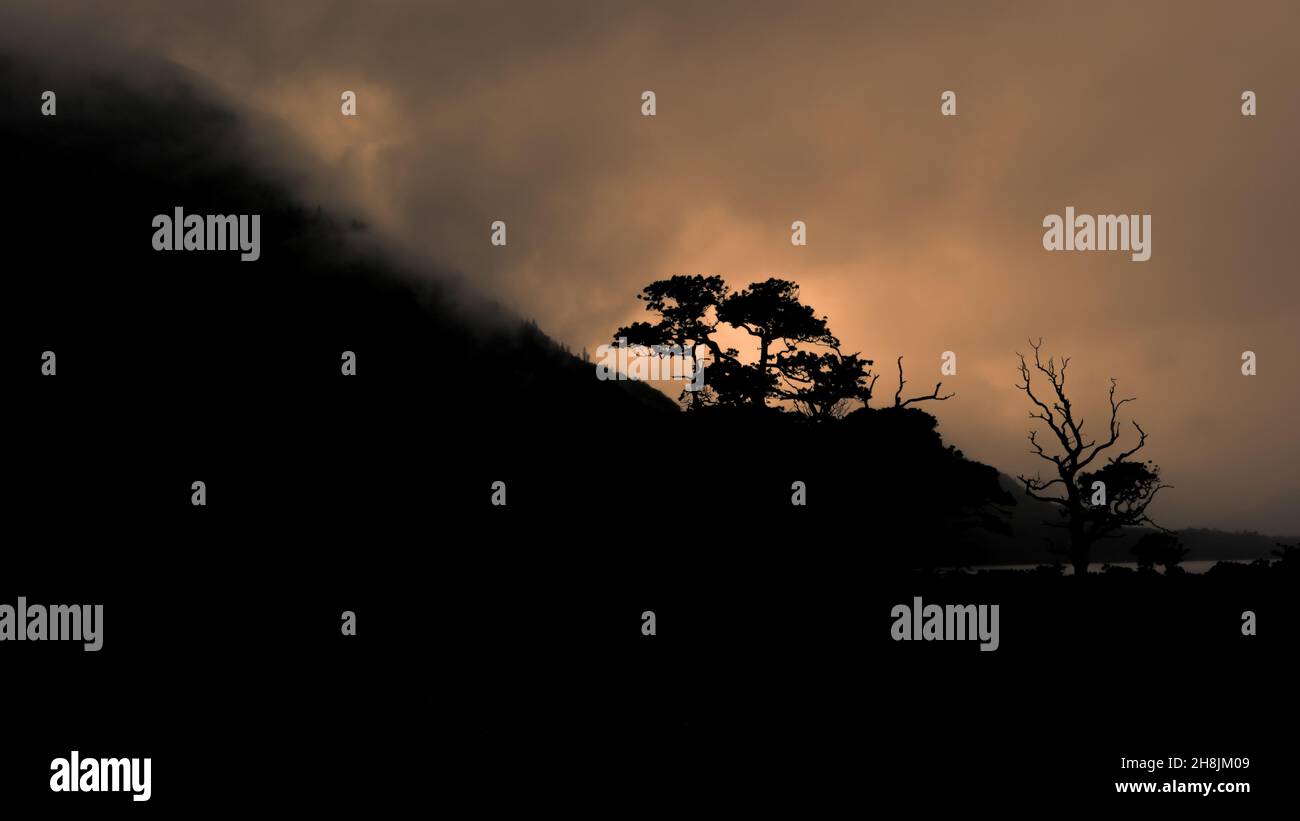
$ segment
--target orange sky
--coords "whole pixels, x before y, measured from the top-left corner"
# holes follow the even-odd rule
[[[602,344],[616,327],[641,316],[634,295],[644,283],[676,273],[719,273],[735,287],[774,275],[794,279],[847,346],[886,365],[877,394],[893,397],[893,357],[906,354],[910,387],[931,389],[944,350],[957,353],[956,399],[933,406],[946,440],[1010,473],[1039,469],[1027,452],[1028,409],[1016,383],[1015,353],[1040,334],[1051,352],[1070,354],[1075,402],[1101,433],[1107,377],[1114,376],[1150,437],[1147,450],[1174,486],[1152,510],[1162,524],[1244,526],[1300,533],[1300,437],[1293,422],[1300,403],[1300,343],[1294,315],[1300,292],[1293,250],[1300,174],[1295,156],[1300,140],[1300,7],[1289,3],[1126,3],[499,3],[137,2],[101,4],[18,0],[0,9],[1,42],[63,54],[72,44],[106,62],[131,52],[166,56],[216,85],[240,108],[282,128],[295,150],[273,161],[307,170],[303,194],[361,212],[402,251],[434,268],[458,270],[575,349]],[[1041,247],[1043,217],[1072,205],[1086,213],[1149,213],[1153,224],[1152,259],[1136,264],[1124,253],[1049,253]],[[508,247],[490,247],[488,225],[497,218],[509,224]],[[1257,118],[1240,117],[1240,93],[1249,88],[1260,97]],[[940,117],[939,94],[949,88],[958,94],[958,117]],[[809,246],[791,247],[789,225],[796,218],[808,223]],[[357,91],[359,117],[340,117],[339,93]],[[640,117],[640,93],[649,88],[658,96],[658,116]],[[1259,356],[1259,376],[1239,375],[1242,350]]]

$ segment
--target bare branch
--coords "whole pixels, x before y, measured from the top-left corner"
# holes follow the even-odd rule
[[[1111,408],[1111,415],[1109,423],[1109,437],[1106,442],[1096,445],[1089,455],[1078,463],[1080,469],[1087,467],[1099,454],[1114,445],[1118,440],[1121,434],[1118,418],[1119,412],[1123,405],[1129,402],[1136,401],[1135,397],[1126,398],[1116,401],[1115,396],[1117,380],[1112,377],[1108,396]]]
[[[903,375],[902,358],[901,354],[898,358],[897,363],[899,374],[899,384],[895,396],[895,405],[896,407],[900,406],[901,399],[901,395],[905,381]]]
[[[901,400],[901,396],[905,380],[903,375],[902,360],[903,356],[899,356],[897,361],[899,373],[899,386],[896,392],[895,399],[895,407],[905,407],[911,403],[929,400],[943,401],[953,397],[956,393],[950,393],[943,396],[937,395],[942,384],[941,382],[936,383],[935,389],[931,394],[927,395],[910,398],[906,400]]]
[[[1114,457],[1109,460],[1112,464],[1123,461],[1137,452],[1144,446],[1147,436],[1145,432],[1135,420],[1133,423],[1134,427],[1139,431],[1140,437],[1138,444],[1130,450],[1123,452],[1118,456]]]
[[[1055,497],[1045,496],[1038,495],[1036,491],[1041,491],[1062,480],[1057,479],[1045,484],[1038,478],[1031,479],[1022,475],[1018,477],[1025,487],[1025,492],[1028,496],[1037,500],[1048,502],[1052,502],[1067,508],[1069,504],[1067,500]]]
[[[1042,447],[1036,440],[1037,431],[1030,431],[1028,437],[1031,444],[1034,448],[1036,453],[1039,457],[1058,465],[1058,468],[1061,463],[1061,457],[1059,457],[1047,454]]]
[[[1044,421],[1056,436],[1067,453],[1072,452],[1070,442],[1064,428],[1059,425],[1052,413],[1052,409],[1033,392],[1031,381],[1031,373],[1024,356],[1018,353],[1022,383],[1016,387],[1026,393],[1030,400],[1042,411],[1041,415],[1030,415]],[[1032,340],[1028,341],[1034,351],[1035,367],[1048,375],[1055,385],[1055,376],[1052,371],[1042,365],[1040,357],[1041,339],[1036,343]]]

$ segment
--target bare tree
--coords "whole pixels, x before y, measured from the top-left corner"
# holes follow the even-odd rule
[[[1083,418],[1078,418],[1064,388],[1069,358],[1063,358],[1058,366],[1054,358],[1041,362],[1041,341],[1029,341],[1034,353],[1032,366],[1019,353],[1021,383],[1016,387],[1025,392],[1035,409],[1028,416],[1044,423],[1056,439],[1060,452],[1048,452],[1038,440],[1038,430],[1030,430],[1028,438],[1035,454],[1055,466],[1056,477],[1047,482],[1040,477],[1019,476],[1029,497],[1057,505],[1063,522],[1048,524],[1068,530],[1068,547],[1066,551],[1077,575],[1086,574],[1091,547],[1097,540],[1118,535],[1122,528],[1147,524],[1167,532],[1148,517],[1145,511],[1159,490],[1169,486],[1160,483],[1159,470],[1153,463],[1129,461],[1146,444],[1147,434],[1136,421],[1132,423],[1139,437],[1135,446],[1109,458],[1105,466],[1089,471],[1096,458],[1117,444],[1121,436],[1120,409],[1135,398],[1116,399],[1117,380],[1111,378],[1109,393],[1110,417],[1105,441],[1086,441]],[[1047,380],[1049,390],[1036,392],[1031,380],[1035,373]],[[1062,496],[1042,495],[1057,485]],[[1101,500],[1094,504],[1099,489]]]

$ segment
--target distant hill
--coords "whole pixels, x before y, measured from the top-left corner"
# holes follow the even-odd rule
[[[1295,542],[1300,539],[1300,499],[1293,495],[1278,494],[1264,499],[1206,523],[1227,530],[1233,530],[1239,527],[1246,527],[1280,535],[1287,541]]]
[[[1065,547],[1064,533],[1046,523],[1061,521],[1056,505],[1027,497],[1020,480],[999,473],[999,483],[1016,501],[1010,516],[1011,534],[987,533],[971,549],[969,564],[993,564],[1068,563],[1064,556],[1056,555],[1051,551]],[[1178,531],[1180,540],[1190,551],[1185,560],[1251,560],[1267,557],[1282,538],[1254,532],[1233,532],[1203,528],[1191,528]],[[1134,562],[1131,549],[1139,538],[1153,529],[1147,528],[1130,528],[1117,538],[1100,541],[1093,548],[1093,562]]]

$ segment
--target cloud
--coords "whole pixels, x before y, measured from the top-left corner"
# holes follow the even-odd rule
[[[59,53],[94,42],[88,60],[139,51],[173,60],[215,83],[239,106],[282,124],[321,169],[316,192],[360,207],[406,254],[464,274],[574,347],[601,344],[615,327],[637,317],[636,290],[653,279],[677,273],[717,272],[737,287],[773,274],[793,278],[849,347],[886,362],[906,353],[910,378],[924,383],[946,349],[959,353],[958,396],[939,412],[946,436],[972,455],[1012,471],[1036,469],[1024,446],[1024,397],[1013,389],[1015,355],[1030,334],[1075,357],[1073,387],[1093,424],[1100,426],[1108,377],[1141,398],[1134,411],[1152,435],[1148,449],[1178,489],[1160,504],[1172,524],[1195,523],[1202,510],[1248,509],[1252,500],[1300,494],[1300,443],[1291,420],[1300,395],[1293,373],[1300,354],[1293,314],[1300,295],[1289,223],[1295,214],[1300,113],[1292,101],[1300,60],[1291,41],[1300,13],[1286,3],[1240,3],[1188,11],[1178,3],[999,4],[956,10],[919,4],[612,3],[145,3],[97,4],[22,0],[0,12],[8,40]],[[1049,254],[1040,247],[1042,217],[1071,205],[1086,213],[1152,213],[1153,259],[1138,265],[1121,254]],[[1246,348],[1260,353],[1260,376],[1240,377],[1236,364]],[[1239,117],[1239,94],[1248,87],[1260,95],[1260,116]],[[497,218],[509,222],[509,247],[491,248],[488,225]],[[360,117],[339,117],[339,93],[358,91]],[[939,117],[939,93],[950,88],[958,94],[958,117]],[[789,224],[808,222],[809,247],[789,246]],[[658,94],[658,117],[640,117],[640,93]]]

